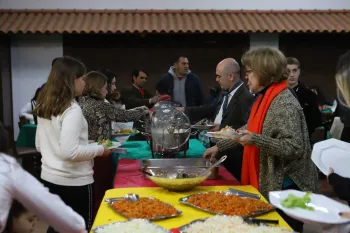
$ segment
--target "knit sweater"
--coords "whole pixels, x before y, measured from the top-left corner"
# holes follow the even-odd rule
[[[117,122],[121,122],[136,121],[146,114],[144,112],[142,109],[129,110],[117,109],[111,104],[102,100],[98,100],[94,98],[88,96],[84,96],[79,99],[79,104],[82,110],[84,116],[88,123],[88,132],[89,140],[94,140],[96,141],[104,139],[109,139],[109,125],[112,121]]]
[[[253,134],[252,139],[252,145],[256,146],[260,149],[259,160],[259,184],[260,192],[266,197],[268,197],[268,191],[282,190],[283,179],[287,174],[301,190],[315,192],[318,188],[317,170],[311,159],[311,149],[306,122],[302,109],[298,101],[292,94],[288,88],[276,96],[272,102],[267,112],[263,125],[262,134]],[[222,140],[217,143],[220,152],[237,145],[230,140]],[[245,125],[242,129],[246,129]]]

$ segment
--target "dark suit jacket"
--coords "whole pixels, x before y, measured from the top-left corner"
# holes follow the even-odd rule
[[[186,77],[185,87],[186,101],[186,106],[199,106],[203,104],[204,102],[202,87],[200,80],[195,74],[191,73],[189,73]],[[164,80],[170,88],[171,92],[171,96],[173,97],[174,82],[174,77],[169,73],[168,73],[162,77],[162,80]]]
[[[302,83],[299,82],[298,86],[292,89],[294,90],[296,94],[300,104],[303,109],[304,114],[306,121],[310,137],[310,139],[313,132],[314,132],[316,128],[322,124],[322,116],[320,111],[318,107],[317,95],[306,86]]]
[[[153,105],[154,104],[149,104],[149,99],[153,97],[155,95],[152,95],[149,91],[145,90],[144,91],[144,96],[142,96],[139,90],[133,85],[130,87],[126,87],[122,89],[121,94],[121,99],[122,101],[125,105],[126,109],[131,109],[136,107],[145,106],[149,107],[150,109]]]
[[[253,102],[254,98],[243,83],[235,93],[231,99],[229,103],[227,113],[222,118],[220,129],[226,126],[230,126],[235,129],[237,129],[246,124],[247,118],[249,115],[249,110]],[[189,107],[185,108],[185,112],[189,117],[191,121],[195,121],[200,120],[204,118],[215,119],[215,118],[221,107],[223,97],[221,92],[216,100],[212,104],[208,105],[204,105],[197,107]]]
[[[254,100],[254,96],[250,93],[244,84],[242,84],[232,97],[229,103],[227,113],[222,118],[220,129],[226,126],[230,126],[235,129],[238,129],[246,124],[249,116],[249,112],[252,104]],[[185,112],[193,122],[204,118],[209,118],[214,119],[219,111],[220,110],[223,99],[222,93],[220,93],[216,100],[212,104],[208,105],[204,105],[197,107],[191,107],[185,108]],[[230,173],[239,181],[241,180],[241,174],[243,155],[243,146],[239,145],[235,147],[221,153],[220,156],[227,155],[227,159],[225,160],[223,164]]]

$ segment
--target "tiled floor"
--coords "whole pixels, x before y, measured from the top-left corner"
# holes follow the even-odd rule
[[[328,184],[326,180],[321,180],[320,183],[320,193],[336,199],[333,192],[332,191],[331,187]],[[321,231],[319,227],[315,224],[305,224],[303,233],[318,233]],[[39,222],[36,228],[36,230],[32,233],[45,233],[47,229],[47,224],[43,223],[44,222]]]

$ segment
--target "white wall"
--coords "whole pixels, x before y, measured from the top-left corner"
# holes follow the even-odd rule
[[[250,34],[250,48],[262,47],[262,46],[266,47],[266,46],[270,47],[279,48],[279,34],[277,33],[252,33],[254,34]]]
[[[267,10],[272,9],[350,9],[350,0],[0,0],[0,8],[5,9],[11,8],[16,9],[56,9],[60,8],[65,9],[115,9],[194,9],[263,9]]]
[[[51,63],[54,58],[63,55],[62,37],[58,35],[21,35],[12,37],[11,54],[13,101],[13,120],[15,139],[17,138],[18,132],[18,118],[20,110],[33,96],[37,88],[46,82],[51,67]]]

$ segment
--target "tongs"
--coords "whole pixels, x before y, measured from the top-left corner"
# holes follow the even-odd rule
[[[276,225],[279,224],[279,220],[262,219],[250,218],[243,218],[244,221],[249,224],[258,224],[256,225],[265,224],[272,224]]]
[[[229,188],[228,187],[227,193],[228,193],[238,196],[242,197],[246,197],[256,199],[258,200],[262,197],[258,194],[257,194],[246,192],[240,190]]]

